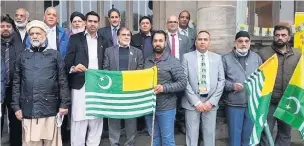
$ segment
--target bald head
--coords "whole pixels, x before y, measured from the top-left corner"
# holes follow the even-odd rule
[[[24,8],[18,8],[17,10],[16,8],[15,16],[15,20],[14,18],[15,22],[15,25],[19,28],[25,28],[25,27],[28,22],[29,16],[29,12]]]
[[[168,17],[167,22],[167,28],[170,33],[176,33],[178,30],[178,17],[174,15],[172,15]]]
[[[58,18],[57,11],[54,7],[48,7],[45,12],[44,15],[44,21],[50,28],[56,26],[57,22],[58,22]]]

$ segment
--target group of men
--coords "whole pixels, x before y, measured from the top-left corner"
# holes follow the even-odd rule
[[[136,119],[125,119],[124,124],[127,138],[124,145],[129,146],[134,146],[138,127],[142,128],[147,127],[148,133],[152,135],[152,124],[154,123],[153,146],[175,146],[174,134],[175,126],[185,133],[187,146],[198,146],[200,134],[204,146],[215,146],[216,116],[219,102],[224,91],[224,100],[226,107],[229,136],[229,146],[244,146],[249,145],[249,140],[253,125],[250,119],[247,108],[248,98],[243,85],[244,81],[265,61],[273,54],[277,54],[279,59],[279,66],[268,118],[269,125],[272,131],[276,121],[278,125],[278,131],[275,143],[279,146],[286,146],[290,144],[290,126],[272,116],[285,88],[300,57],[300,53],[287,45],[291,35],[290,27],[283,25],[279,25],[274,28],[274,40],[271,47],[261,49],[257,54],[250,50],[250,37],[248,33],[243,31],[236,33],[233,51],[222,56],[210,51],[211,35],[208,31],[196,31],[188,26],[190,18],[190,13],[184,9],[178,16],[169,16],[166,23],[167,32],[160,30],[152,30],[152,21],[150,17],[144,16],[139,20],[140,32],[133,35],[128,27],[122,26],[120,12],[114,8],[109,10],[108,17],[111,26],[99,28],[101,19],[97,12],[92,11],[84,15],[79,12],[72,13],[70,18],[71,28],[68,32],[57,24],[58,16],[56,8],[48,7],[44,14],[44,21],[34,20],[29,22],[29,14],[26,9],[21,8],[16,10],[14,21],[9,16],[1,15],[1,58],[2,88],[1,92],[2,113],[8,108],[11,146],[19,146],[23,145],[34,146],[62,146],[62,135],[62,118],[69,113],[72,146],[99,146],[103,130],[108,126],[110,145],[119,146],[121,133],[121,119],[108,119],[106,124],[104,118],[89,118],[85,116],[85,70],[93,69],[119,71],[149,68],[156,65],[158,69],[158,83],[155,87],[154,91],[156,95],[156,108],[155,119],[150,115]],[[268,146],[266,136],[262,135],[261,146]],[[3,128],[3,116],[2,114],[1,129],[1,133]]]

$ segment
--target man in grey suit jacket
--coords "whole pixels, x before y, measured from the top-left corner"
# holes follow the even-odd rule
[[[190,15],[190,13],[186,10],[182,10],[184,11],[180,12],[179,16],[178,20],[179,18],[179,33],[186,36],[190,39],[190,43],[192,47],[193,46],[195,41],[196,35],[196,30],[192,28],[189,27]]]
[[[178,20],[177,16],[171,15],[167,20],[167,31],[168,29],[167,38],[167,47],[166,51],[168,51],[171,55],[176,57],[176,58],[181,60],[183,55],[184,54],[189,52],[192,51],[192,46],[190,40],[185,36],[179,33],[178,28]]]
[[[120,71],[127,70],[134,70],[143,69],[144,64],[142,51],[134,47],[130,46],[131,36],[131,32],[128,28],[124,27],[122,27],[117,31],[118,41],[118,45],[107,48],[105,52],[104,59],[104,63],[103,68],[106,70]],[[111,146],[119,146],[119,142],[121,131],[121,120],[119,119],[110,119],[108,120],[109,130],[109,138]],[[127,138],[127,140],[124,145],[127,146],[134,146],[135,142],[134,140],[136,135],[137,128],[136,123],[136,118],[134,119],[125,119],[125,126]]]
[[[210,36],[209,32],[205,31],[200,31],[197,36],[195,44],[196,50],[185,54],[182,61],[182,64],[188,79],[185,96],[182,100],[182,107],[185,108],[186,132],[186,140],[187,146],[197,146],[200,126],[200,121],[202,121],[201,125],[201,129],[204,141],[203,142],[204,146],[215,146],[216,115],[218,107],[218,102],[222,94],[224,87],[225,83],[225,79],[222,61],[220,55],[213,53],[208,50],[210,43]]]

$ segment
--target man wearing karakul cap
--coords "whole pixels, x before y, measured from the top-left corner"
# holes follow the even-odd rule
[[[225,91],[227,96],[225,96],[224,101],[226,105],[226,109],[228,125],[229,141],[228,139],[229,146],[249,146],[250,136],[252,132],[253,125],[249,116],[248,107],[247,109],[248,97],[243,84],[246,79],[262,64],[262,61],[258,54],[250,50],[250,37],[247,31],[241,31],[236,34],[233,50],[227,54],[223,55],[222,59],[224,68],[225,76]]]
[[[62,116],[68,113],[68,109],[70,105],[70,98],[67,78],[64,67],[64,64],[58,51],[49,47],[47,39],[47,27],[45,23],[37,20],[34,20],[27,24],[26,29],[30,37],[30,48],[23,51],[17,59],[15,67],[16,69],[13,80],[13,95],[12,107],[18,120],[22,121],[22,130],[23,146],[62,146],[60,127],[62,120]]]

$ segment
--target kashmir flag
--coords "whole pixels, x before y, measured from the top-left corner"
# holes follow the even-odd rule
[[[119,119],[123,119],[134,118],[150,114],[155,111],[156,101],[156,97],[154,93],[154,88],[157,83],[157,67],[151,67],[153,68],[143,70],[125,71],[116,71],[96,70],[88,69],[85,74],[86,116],[89,117],[102,117]]]
[[[304,58],[303,53],[295,69],[292,77],[290,81],[276,110],[274,114],[274,116],[281,120],[285,122],[294,128],[298,129],[302,135],[303,137],[304,133]]]
[[[276,54],[270,58],[255,71],[245,82],[245,88],[249,97],[248,104],[248,108],[250,117],[253,123],[253,130],[250,139],[250,145],[254,145],[259,144],[262,131],[267,124],[268,107],[269,107],[271,97],[274,85],[277,72],[278,64],[278,59]]]

